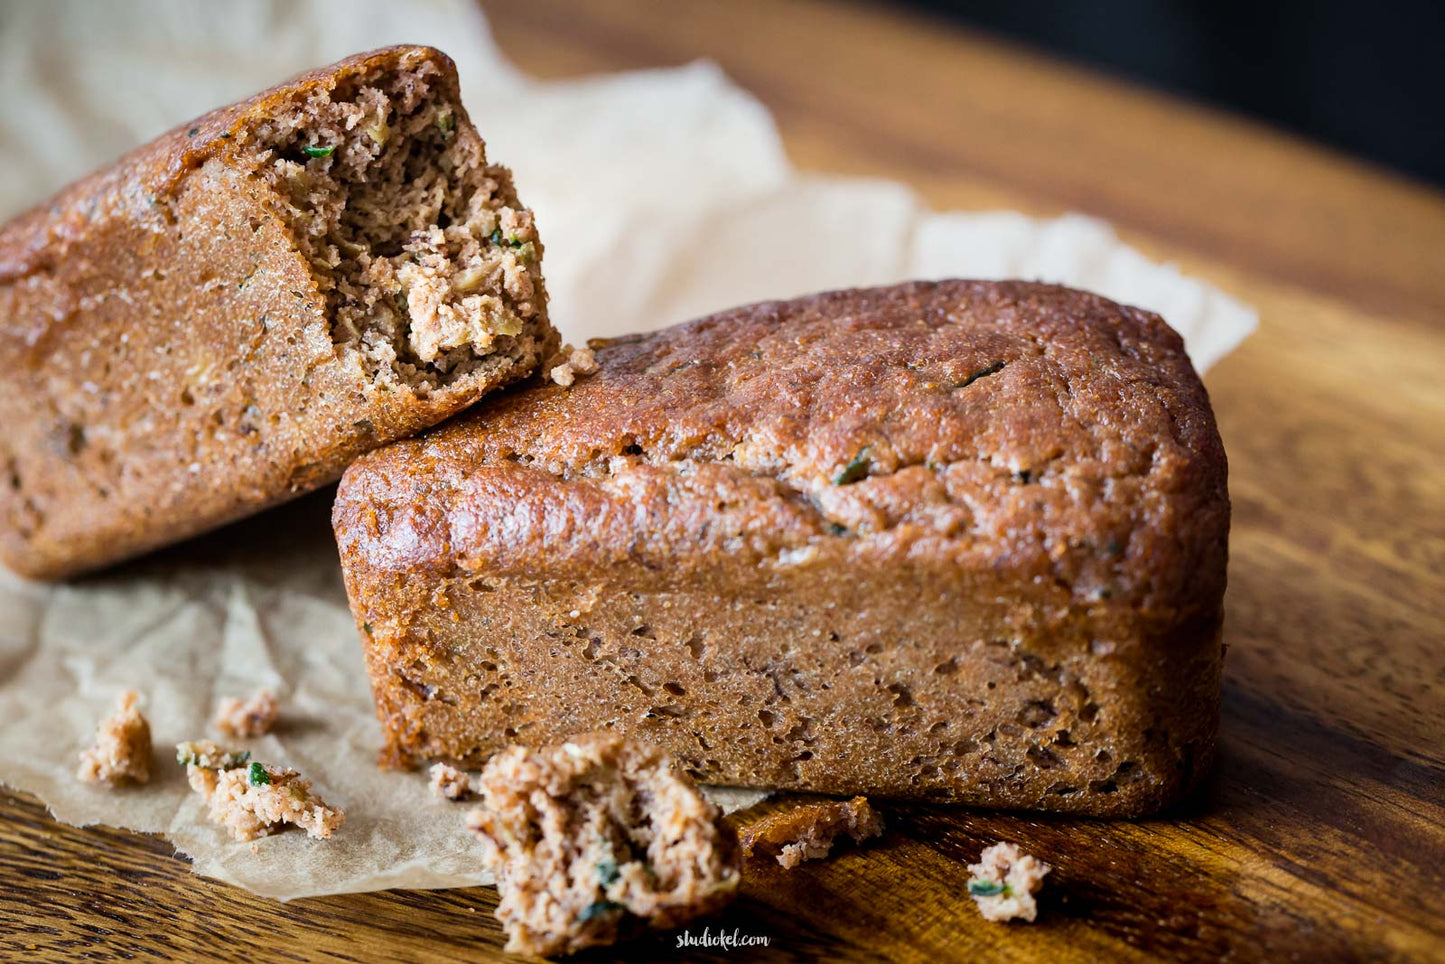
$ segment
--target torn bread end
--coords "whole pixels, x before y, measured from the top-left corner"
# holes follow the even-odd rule
[[[316,274],[332,320],[332,338],[340,355],[356,359],[379,384],[425,394],[466,380],[473,374],[485,379],[550,338],[541,268],[542,248],[530,211],[519,205],[508,169],[487,163],[484,144],[455,97],[453,86],[437,60],[421,57],[314,91],[256,127],[254,135],[258,174],[286,201],[293,229]]]

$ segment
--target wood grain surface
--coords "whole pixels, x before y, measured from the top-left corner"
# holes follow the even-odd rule
[[[1445,960],[1445,294],[1445,199],[1438,193],[1236,119],[1172,101],[929,21],[847,3],[533,1],[486,5],[503,48],[525,69],[548,78],[712,57],[775,112],[793,160],[806,169],[889,176],[912,183],[935,207],[1013,208],[1047,215],[1075,209],[1110,219],[1129,242],[1222,286],[1261,309],[1261,331],[1207,376],[1230,458],[1235,513],[1226,634],[1228,649],[1221,760],[1208,789],[1181,811],[1134,824],[1001,815],[930,806],[884,806],[890,829],[879,843],[818,863],[752,874],[741,901],[710,926],[769,937],[767,948],[707,953],[677,950],[671,935],[584,956],[588,960],[1177,960]],[[33,799],[0,793],[0,960],[504,960],[492,889],[368,894],[277,904],[195,876],[163,841],[123,832],[58,826]],[[986,925],[965,896],[966,865],[993,839],[1013,840],[1054,865],[1036,925]]]

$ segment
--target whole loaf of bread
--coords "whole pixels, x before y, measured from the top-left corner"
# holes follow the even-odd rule
[[[461,104],[454,65],[430,47],[394,47],[350,58],[183,125],[0,228],[0,560],[23,575],[55,578],[91,569],[206,530],[334,480],[357,454],[440,421],[496,386],[526,376],[555,349],[540,272],[541,244],[504,168],[490,164]]]
[[[840,292],[740,308],[657,333],[599,344],[600,372],[570,388],[537,386],[496,397],[449,426],[368,454],[346,471],[334,509],[335,528],[391,763],[433,757],[475,766],[508,742],[543,744],[576,732],[608,729],[665,746],[701,781],[1110,815],[1141,815],[1180,797],[1206,772],[1214,746],[1220,693],[1222,612],[1229,517],[1225,457],[1205,392],[1174,332],[1157,316],[1086,293],[1042,284],[950,282]]]

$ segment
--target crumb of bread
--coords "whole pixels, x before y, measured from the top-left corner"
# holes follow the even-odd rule
[[[1006,921],[1020,919],[1031,922],[1036,918],[1037,908],[1034,895],[1042,886],[1044,876],[1050,872],[1051,866],[1030,855],[1022,854],[1014,844],[999,842],[984,850],[978,864],[969,865],[970,877],[968,888],[983,917],[990,921]]]
[[[848,801],[833,800],[803,803],[748,822],[740,830],[740,841],[745,857],[772,856],[785,868],[792,868],[804,861],[825,858],[837,839],[846,835],[857,844],[884,831],[882,819],[864,796],[858,796]]]
[[[224,698],[219,704],[213,724],[223,733],[234,738],[247,738],[258,737],[270,731],[279,714],[279,704],[274,694],[266,689],[259,689],[246,701],[233,697]]]
[[[176,744],[176,757],[178,764],[216,770],[231,769],[249,762],[250,751],[235,751],[223,748],[209,740],[195,740]]]
[[[574,384],[576,377],[580,375],[591,375],[599,369],[595,354],[590,348],[574,348],[570,345],[563,345],[559,352],[548,362],[549,376],[555,383],[563,387],[569,387]]]
[[[575,381],[575,374],[570,365],[565,363],[551,368],[549,374],[553,382],[563,387],[571,387]]]
[[[117,712],[101,721],[97,728],[94,745],[81,753],[77,776],[81,781],[113,787],[128,783],[148,783],[152,750],[150,730],[147,720],[138,708],[139,694],[128,690],[119,697]]]
[[[468,826],[482,838],[486,865],[495,872],[501,899],[496,912],[508,934],[507,951],[547,956],[610,943],[648,928],[669,928],[722,907],[735,896],[740,877],[735,838],[718,811],[660,749],[609,735],[593,735],[538,750],[513,745],[492,757],[475,784],[483,804],[468,814]]]
[[[430,769],[430,786],[433,794],[451,801],[467,800],[473,796],[470,775],[444,763],[435,763]]]
[[[594,351],[588,348],[575,349],[567,345],[567,365],[578,375],[589,375],[594,373],[599,369]]]
[[[300,826],[313,838],[327,838],[344,823],[344,809],[332,807],[311,791],[311,785],[294,770],[255,762],[221,769],[192,764],[187,766],[187,778],[192,788],[208,801],[211,821],[228,828],[237,841],[248,841],[280,831],[288,825]]]

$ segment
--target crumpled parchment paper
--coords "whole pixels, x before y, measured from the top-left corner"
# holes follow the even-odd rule
[[[69,181],[184,120],[312,66],[393,42],[429,43],[448,51],[459,64],[465,101],[494,158],[510,165],[543,235],[553,316],[570,340],[655,328],[747,301],[919,277],[1036,278],[1073,284],[1158,311],[1181,331],[1201,371],[1233,348],[1257,324],[1254,311],[1212,287],[1148,260],[1119,242],[1106,224],[1078,215],[1045,222],[1012,213],[933,213],[900,183],[800,175],[791,170],[768,112],[708,63],[555,83],[531,81],[502,59],[476,6],[466,0],[330,0],[226,4],[10,0],[0,5],[0,217],[19,212]],[[278,898],[406,887],[446,887],[484,882],[477,849],[462,826],[463,807],[433,799],[423,776],[381,771],[373,764],[379,739],[356,633],[347,608],[328,520],[331,488],[298,502],[97,577],[52,587],[0,574],[0,782],[38,794],[59,820],[164,833],[200,872]],[[256,852],[209,823],[169,751],[176,741],[205,736],[217,699],[265,685],[279,693],[284,713],[276,731],[248,744],[257,759],[296,767],[349,816],[338,836],[321,843],[294,832],[261,839]],[[108,793],[73,779],[77,754],[126,687],[142,692],[157,748],[150,785]],[[747,804],[759,794],[734,790],[725,805]]]

